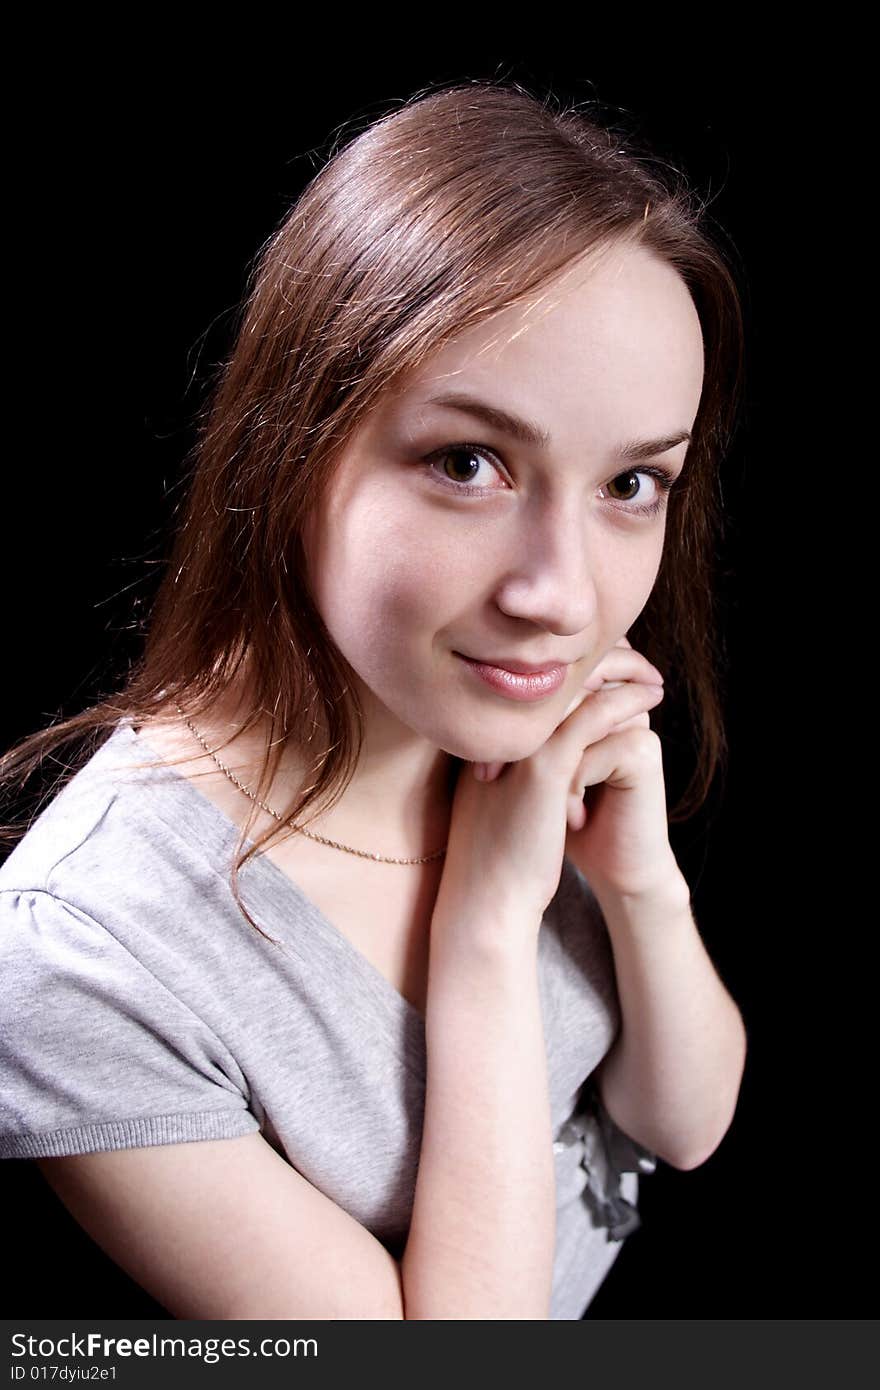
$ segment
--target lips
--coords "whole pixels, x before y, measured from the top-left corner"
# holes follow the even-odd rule
[[[488,666],[509,671],[515,674],[530,675],[547,673],[561,668],[565,669],[569,663],[561,660],[549,659],[539,663],[531,663],[513,658],[503,657],[472,657],[462,653],[457,653],[465,659],[480,665]]]
[[[497,694],[516,701],[533,701],[543,699],[553,694],[563,686],[567,677],[567,664],[559,663],[549,666],[538,666],[509,658],[493,658],[492,662],[466,657],[462,654],[456,653],[473,676]],[[498,664],[503,660],[505,665]]]

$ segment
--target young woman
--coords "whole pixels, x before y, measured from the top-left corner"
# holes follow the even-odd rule
[[[664,693],[687,698],[701,740],[688,811],[699,804],[724,753],[713,645],[711,562],[718,535],[717,475],[734,418],[743,342],[737,288],[686,187],[577,109],[557,110],[514,85],[469,82],[420,94],[351,139],[320,169],[267,246],[199,437],[188,499],[140,661],[120,693],[19,743],[0,763],[4,782],[19,789],[46,752],[77,738],[80,758],[14,846],[0,872],[0,956],[5,980],[0,1153],[34,1161],[81,1226],[176,1318],[579,1319],[638,1219],[638,1177],[663,1161],[690,1170],[717,1148],[733,1117],[746,1053],[742,1018],[704,951],[669,838],[660,741],[649,722]]]

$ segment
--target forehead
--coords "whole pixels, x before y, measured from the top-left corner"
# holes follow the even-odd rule
[[[697,412],[703,379],[703,344],[699,318],[686,284],[672,267],[643,249],[614,247],[576,262],[524,300],[453,337],[400,382],[387,403],[396,418],[429,419],[436,413],[430,398],[455,390],[503,401],[517,412],[546,423],[553,417],[573,415],[578,423],[621,428],[621,413],[633,415],[630,424],[656,433],[668,428],[689,428]]]

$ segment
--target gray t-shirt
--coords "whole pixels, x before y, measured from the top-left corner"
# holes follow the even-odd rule
[[[265,939],[240,914],[228,882],[238,828],[182,774],[167,766],[125,719],[43,810],[0,868],[0,1157],[21,1159],[232,1137],[259,1130],[285,1160],[400,1258],[407,1238],[419,1158],[426,1075],[424,1018],[276,864],[262,854],[240,870],[240,892],[255,921],[280,944]],[[538,939],[539,984],[547,1054],[557,1182],[557,1238],[551,1318],[580,1319],[638,1218],[638,1174],[654,1172],[658,1158],[624,1134],[607,1114],[589,1077],[618,1034],[620,1014],[610,941],[598,903],[581,873],[566,859],[557,893],[545,912]]]

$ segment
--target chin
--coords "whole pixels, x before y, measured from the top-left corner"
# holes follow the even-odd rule
[[[466,762],[517,762],[532,756],[543,746],[560,722],[558,702],[551,713],[549,702],[541,713],[536,706],[511,704],[511,719],[505,719],[503,710],[491,717],[483,713],[475,718],[471,710],[462,711],[459,723],[454,723],[457,702],[451,700],[446,703],[444,719],[437,718],[438,709],[435,695],[431,712],[435,718],[420,718],[412,709],[394,711],[398,719],[415,733],[442,752]]]
[[[522,737],[502,739],[496,733],[483,739],[476,737],[465,740],[454,738],[440,741],[439,746],[447,753],[468,762],[500,762],[511,763],[520,761],[530,757],[542,747],[547,738],[532,739],[527,742]]]

